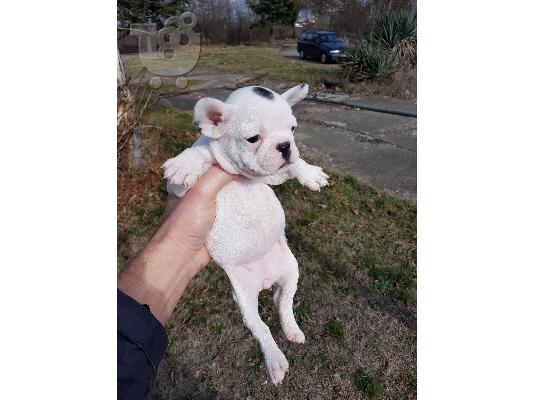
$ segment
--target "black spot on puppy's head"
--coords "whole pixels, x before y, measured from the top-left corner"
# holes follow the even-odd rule
[[[268,89],[261,87],[257,86],[253,88],[254,93],[262,97],[272,100],[274,99],[274,95],[273,92]]]

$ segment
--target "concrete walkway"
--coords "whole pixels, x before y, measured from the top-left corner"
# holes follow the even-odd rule
[[[305,102],[295,106],[295,113],[299,122],[299,127],[296,132],[296,139],[300,146],[304,145],[306,152],[325,166],[354,176],[376,188],[395,196],[416,202],[416,164],[417,160],[416,145],[416,118],[359,110],[345,106],[337,106],[311,102]]]
[[[318,164],[329,169],[353,176],[377,189],[397,197],[416,202],[417,134],[417,121],[415,117],[370,111],[356,107],[359,103],[416,114],[415,104],[398,100],[390,100],[383,98],[352,98],[337,94],[315,94],[311,93],[307,100],[296,105],[294,109],[298,122],[295,138],[304,157],[308,156]],[[224,100],[232,90],[225,88],[212,88],[205,85],[197,91],[159,98],[162,104],[191,113],[198,98],[209,96]],[[243,76],[234,77],[229,74],[217,72],[218,81],[238,81]],[[250,82],[272,88],[277,91],[282,91],[268,82]],[[329,103],[313,101],[315,95],[319,100],[327,98]],[[330,104],[331,100],[341,104]]]

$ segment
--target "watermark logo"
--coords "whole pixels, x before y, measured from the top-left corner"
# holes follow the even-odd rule
[[[149,23],[137,24],[130,24],[129,35],[119,40],[119,44],[131,43],[132,36],[137,36],[138,54],[138,59],[141,65],[153,76],[148,82],[153,89],[160,89],[164,81],[172,80],[178,89],[184,89],[189,82],[183,76],[191,71],[197,65],[200,55],[200,33],[193,31],[198,22],[195,15],[189,11],[178,16],[167,18],[162,29],[158,30],[156,24]]]

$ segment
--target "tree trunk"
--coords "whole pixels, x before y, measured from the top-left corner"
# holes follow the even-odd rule
[[[269,28],[269,44],[272,44],[274,39],[274,28],[275,27],[271,26]]]
[[[140,167],[143,163],[143,147],[139,127],[139,111],[133,95],[128,85],[128,80],[126,76],[126,72],[118,51],[117,53],[117,160],[119,168],[126,168],[134,170]]]

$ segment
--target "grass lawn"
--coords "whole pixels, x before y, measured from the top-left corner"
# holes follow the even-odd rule
[[[267,74],[271,78],[276,80],[300,82],[317,83],[322,81],[326,75],[335,75],[339,70],[339,65],[323,65],[319,63],[303,62],[290,59],[279,55],[279,47],[245,46],[236,46],[234,47],[203,47],[201,51],[201,55],[198,66],[203,67],[215,68],[232,72],[240,72],[254,75]]]
[[[339,65],[323,65],[319,63],[305,62],[290,59],[279,55],[279,47],[247,46],[217,47],[202,46],[201,53],[196,67],[222,70],[223,71],[249,74],[253,76],[267,74],[270,79],[297,82],[321,83],[325,76],[334,75],[339,71]],[[185,54],[171,63],[155,55],[144,55],[145,61],[150,62],[152,71],[164,71],[170,68],[178,72],[191,69],[193,54]],[[144,69],[138,54],[125,54],[121,57],[130,76],[136,76]]]
[[[260,296],[260,313],[290,363],[290,370],[280,388],[264,383],[266,376],[258,346],[244,326],[231,294],[231,287],[223,271],[211,264],[190,283],[167,328],[170,344],[151,395],[151,399],[307,399],[359,399],[378,398],[405,399],[416,398],[416,207],[410,203],[384,195],[348,176],[343,176],[327,171],[331,177],[329,186],[318,193],[305,189],[295,179],[274,188],[286,212],[288,242],[299,263],[300,279],[295,301],[296,317],[307,338],[304,345],[291,344],[283,337],[270,291],[263,291]],[[118,178],[118,265],[119,271],[141,249],[154,231],[164,210],[165,184],[160,175],[148,169],[134,173],[122,172]],[[142,132],[148,160],[156,169],[165,160],[188,147],[196,137],[189,114],[155,105],[145,111]],[[203,63],[216,62],[224,68],[239,68],[239,59],[215,49],[203,54]],[[237,57],[254,58],[253,53],[265,58],[258,49],[247,48],[247,53],[236,53]],[[282,62],[278,69],[269,64],[269,70],[284,74]]]

